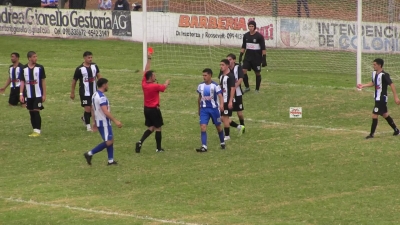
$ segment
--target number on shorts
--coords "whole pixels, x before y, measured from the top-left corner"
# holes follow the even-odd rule
[[[87,104],[87,100],[82,100],[82,104]]]

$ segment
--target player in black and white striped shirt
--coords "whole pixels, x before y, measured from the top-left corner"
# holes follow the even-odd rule
[[[97,88],[96,84],[97,80],[101,78],[100,71],[97,65],[92,62],[93,54],[87,50],[83,55],[84,62],[76,68],[72,82],[71,89],[70,97],[73,101],[75,97],[75,91],[76,83],[79,79],[79,93],[81,102],[81,106],[84,107],[84,114],[81,118],[85,124],[88,131],[92,131],[90,123],[91,112],[92,102],[92,95],[96,92]]]
[[[230,62],[226,59],[222,59],[220,63],[220,74],[219,76],[220,84],[224,101],[224,109],[221,113],[221,117],[224,124],[225,141],[230,140],[230,126],[237,128],[239,132],[239,135],[243,133],[244,126],[239,125],[230,119],[232,115],[232,111],[234,107],[234,101],[236,88],[235,85],[235,76],[231,71],[229,67]]]
[[[44,109],[43,104],[46,99],[46,84],[45,80],[46,76],[44,68],[42,65],[36,63],[37,61],[37,56],[35,52],[29,51],[27,54],[28,59],[28,63],[23,68],[20,78],[20,101],[23,102],[24,98],[23,94],[26,87],[26,98],[27,96],[26,106],[29,111],[30,115],[31,123],[33,128],[33,132],[29,137],[36,137],[40,136],[41,132],[41,121],[40,110]]]
[[[229,67],[235,78],[235,88],[236,86],[234,101],[233,111],[236,111],[241,125],[239,128],[240,132],[243,133],[245,132],[244,121],[244,117],[243,112],[244,108],[243,101],[243,92],[241,86],[241,84],[243,80],[244,75],[243,74],[243,70],[240,64],[236,63],[236,55],[235,55],[231,53],[227,55],[227,58],[230,63]],[[231,127],[232,126],[238,128],[237,124],[232,121]]]
[[[383,59],[378,58],[373,61],[373,66],[374,70],[372,74],[372,79],[370,83],[364,84],[358,84],[357,86],[360,90],[364,87],[375,87],[374,100],[375,98],[375,104],[374,108],[372,112],[372,122],[370,135],[365,138],[368,139],[373,138],[378,122],[378,116],[380,115],[385,118],[388,123],[394,131],[393,135],[396,136],[400,134],[400,132],[393,120],[390,116],[388,112],[387,105],[387,98],[388,100],[387,92],[388,86],[390,86],[395,99],[396,104],[400,105],[400,100],[397,95],[395,86],[391,79],[389,74],[383,71],[383,67],[384,63]]]
[[[10,65],[8,73],[9,75],[7,80],[5,84],[1,89],[0,87],[0,92],[4,92],[5,89],[10,85],[9,105],[12,106],[17,106],[20,101],[19,92],[20,94],[20,75],[22,72],[24,66],[19,61],[19,57],[20,57],[19,53],[15,52],[11,54],[11,59],[12,65]],[[21,106],[25,106],[24,102],[21,102]]]

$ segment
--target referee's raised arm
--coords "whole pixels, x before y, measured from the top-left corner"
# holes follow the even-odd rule
[[[151,66],[151,64],[152,54],[150,53],[148,53],[148,56],[145,68],[145,72],[149,70],[150,70]]]

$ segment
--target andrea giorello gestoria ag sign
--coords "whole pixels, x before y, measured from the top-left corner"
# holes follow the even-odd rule
[[[97,11],[75,10],[63,10],[53,9],[33,8],[7,7],[0,8],[0,34],[5,34],[54,37],[101,38],[116,37],[132,37],[131,14],[129,11]]]

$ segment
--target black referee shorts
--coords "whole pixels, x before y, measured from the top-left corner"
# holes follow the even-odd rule
[[[146,107],[144,107],[145,125],[148,127],[150,127],[154,126],[155,128],[159,128],[163,126],[163,120],[161,112],[159,108],[159,107],[152,108]]]

